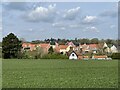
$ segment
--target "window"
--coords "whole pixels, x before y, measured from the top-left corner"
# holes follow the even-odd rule
[[[74,54],[71,55],[74,56]]]
[[[63,52],[60,53],[63,54]]]

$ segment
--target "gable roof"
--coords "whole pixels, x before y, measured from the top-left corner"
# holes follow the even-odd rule
[[[68,46],[69,45],[59,45],[59,49],[66,49]]]
[[[69,56],[73,53],[74,53],[78,56],[77,57],[82,55],[82,54],[76,51],[70,51],[72,52],[67,52],[68,57]]]
[[[73,42],[71,41],[72,42],[67,42],[66,45],[68,45],[75,46]]]
[[[23,42],[22,47],[35,47],[37,44],[25,43],[24,44]]]
[[[108,45],[104,42],[103,48],[109,47],[108,46]]]
[[[38,45],[42,48],[46,48],[50,47],[50,44],[48,43],[42,43]]]
[[[29,43],[22,43],[22,47],[27,47]]]
[[[95,50],[98,49],[98,44],[89,44],[89,49]]]
[[[74,51],[70,51],[72,52],[68,52],[68,56],[69,56],[73,53],[75,53],[77,57],[78,57],[77,53]]]
[[[98,48],[98,44],[89,44],[89,47],[92,48]]]

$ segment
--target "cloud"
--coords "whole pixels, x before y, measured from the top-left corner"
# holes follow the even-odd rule
[[[87,31],[92,32],[97,32],[98,34],[99,30],[95,27],[94,26],[90,27],[87,27],[82,31],[89,32]]]
[[[69,27],[74,28],[78,27],[79,26],[75,24],[73,25],[69,25]]]
[[[53,23],[52,26],[55,27],[60,25],[60,23]]]
[[[39,6],[41,7],[36,7],[35,9],[31,11],[26,15],[25,15],[24,19],[28,20],[26,21],[35,22],[41,22],[39,21],[46,22],[50,22],[54,20],[56,12],[55,8],[56,6],[56,4],[52,5],[49,5],[48,8],[43,7]]]
[[[78,24],[72,24],[68,26],[71,28],[79,28],[81,26]]]
[[[2,29],[2,25],[0,25],[0,31],[2,31],[3,27]]]
[[[55,22],[57,23],[53,23],[52,26],[55,27],[63,27],[68,26],[63,22]]]
[[[80,7],[78,7],[71,9],[67,10],[63,16],[63,18],[70,20],[74,20],[78,14],[80,10]]]
[[[58,23],[53,23],[52,25],[53,27],[58,29],[65,30],[68,28],[68,25],[63,23],[64,22],[58,22],[60,23],[56,22]]]
[[[34,30],[31,28],[26,31],[28,31],[32,32]]]
[[[97,18],[96,16],[86,16],[83,20],[83,21],[84,24],[88,24],[96,22]]]
[[[59,28],[62,30],[63,30],[67,29],[64,27]]]
[[[2,17],[0,15],[0,32],[2,32]]]
[[[17,10],[21,11],[26,10],[29,8],[26,2],[5,2],[7,3],[3,3],[3,7],[8,10]]]
[[[116,25],[111,25],[110,28],[112,29],[116,27]]]
[[[111,18],[117,17],[118,12],[114,10],[108,10],[104,11],[101,13],[100,14],[101,17],[113,17]]]

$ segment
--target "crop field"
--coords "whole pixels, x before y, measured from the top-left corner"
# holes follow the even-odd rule
[[[24,59],[19,60],[15,59],[9,60],[9,59],[7,60],[2,60],[2,66],[3,70],[2,77],[2,87],[5,88],[116,88],[118,85],[118,60],[85,60],[87,61],[79,60],[75,60],[77,61],[71,60],[57,60],[41,59],[43,60],[38,59],[34,60],[35,59],[28,60],[30,59],[22,60]]]

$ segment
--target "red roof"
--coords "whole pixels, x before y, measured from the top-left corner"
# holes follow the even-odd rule
[[[23,42],[22,47],[27,47],[29,43],[24,43]]]
[[[31,47],[35,47],[37,45],[35,44],[30,44],[27,46]]]
[[[35,47],[37,45],[35,44],[28,43],[24,43],[23,42],[22,47]]]
[[[48,43],[43,43],[38,45],[41,47],[44,48],[50,47],[50,44]]]
[[[66,49],[68,46],[69,45],[59,45],[59,49]]]
[[[67,42],[66,45],[70,45],[75,46],[72,41],[71,42]]]
[[[89,56],[82,56],[85,58],[89,58]]]
[[[107,56],[105,55],[101,55],[103,56],[94,56],[94,58],[107,58]]]
[[[98,44],[89,44],[89,47],[92,48],[98,48]]]

